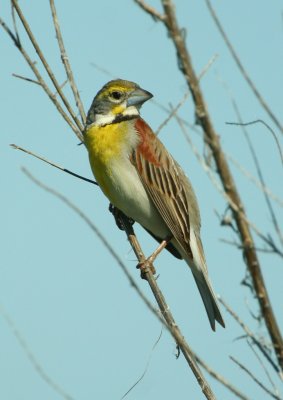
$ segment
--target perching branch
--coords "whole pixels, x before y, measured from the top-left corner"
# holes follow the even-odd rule
[[[152,272],[153,266],[151,263],[147,262],[139,243],[134,233],[132,225],[131,226],[125,218],[124,223],[124,228],[130,243],[140,263],[143,264],[142,273],[144,278],[148,282],[160,309],[166,323],[168,329],[175,340],[178,347],[181,351],[194,374],[203,392],[207,399],[216,399],[210,387],[198,366],[193,352],[188,345],[176,323],[164,297],[158,286],[155,278]]]

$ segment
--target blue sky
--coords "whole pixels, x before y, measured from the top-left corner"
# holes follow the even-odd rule
[[[81,219],[57,199],[34,185],[20,170],[23,165],[37,178],[65,195],[85,212],[112,244],[148,297],[154,301],[146,283],[139,279],[135,258],[123,233],[118,231],[107,208],[108,202],[97,188],[67,175],[9,147],[9,143],[16,143],[86,177],[91,177],[86,151],[39,87],[12,77],[12,72],[34,78],[19,53],[1,29],[0,51],[1,55],[0,77],[1,127],[0,144],[1,176],[1,229],[0,302],[48,375],[76,400],[87,400],[92,398],[119,399],[141,375],[161,330],[160,324],[144,306],[107,250]],[[186,84],[176,65],[175,50],[162,25],[155,22],[130,0],[94,2],[83,0],[79,3],[60,0],[57,7],[66,46],[83,102],[87,111],[96,92],[113,76],[135,81],[153,94],[156,101],[165,106],[176,105],[186,92]],[[244,121],[263,119],[280,135],[254,97],[230,56],[208,12],[204,1],[179,1],[175,3],[180,24],[184,27],[195,70],[198,74],[215,54],[216,60],[202,79],[201,84],[213,122],[225,151],[255,175],[255,168],[241,130],[225,123],[237,120],[225,84],[237,102]],[[178,323],[191,346],[210,365],[245,392],[251,398],[264,398],[263,392],[230,361],[229,356],[233,355],[246,365],[267,385],[266,377],[245,341],[234,341],[243,333],[223,309],[227,328],[212,332],[195,285],[186,264],[165,253],[157,259],[158,280]],[[258,307],[246,287],[240,285],[246,273],[242,255],[236,248],[223,244],[220,239],[235,240],[232,229],[220,227],[216,212],[224,214],[225,202],[199,164],[175,121],[171,120],[160,133],[160,138],[189,175],[199,200],[202,218],[202,237],[211,278],[215,288],[252,329],[264,335],[266,330],[250,317],[249,308],[256,314]],[[258,88],[276,115],[282,117],[283,55],[282,1],[241,1],[213,3],[226,31]],[[128,399],[184,398],[203,399],[201,391],[182,357],[176,361],[174,341],[165,331],[152,354],[147,374],[129,395]],[[33,398],[56,399],[62,398],[40,378],[4,318],[0,316],[0,398],[12,400]],[[47,1],[20,2],[34,32],[60,82],[65,80]],[[257,125],[249,129],[266,181],[273,192],[282,198],[282,172],[279,156],[272,138],[264,127]],[[275,234],[262,195],[235,167],[230,165],[237,183],[250,219],[265,233]],[[262,253],[260,257],[262,270],[281,329],[283,324],[282,301],[283,264],[278,256]],[[167,115],[153,102],[149,102],[142,108],[142,116],[156,130]],[[150,254],[157,244],[137,226],[136,230],[146,254]],[[195,115],[190,97],[179,113],[193,125]],[[233,399],[232,395],[209,377],[207,378],[219,399]],[[11,26],[9,2],[1,0],[0,15]],[[202,155],[204,150],[201,138],[190,129],[189,135]],[[36,58],[21,28],[21,40],[35,60]],[[282,224],[282,211],[275,203],[278,219]],[[160,10],[160,3],[155,0],[150,4]],[[110,75],[93,66],[104,68]],[[71,99],[71,92],[66,87],[66,93]]]

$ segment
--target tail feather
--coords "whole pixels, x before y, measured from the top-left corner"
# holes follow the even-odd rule
[[[215,331],[215,321],[216,321],[225,328],[225,324],[218,306],[216,296],[214,293],[208,277],[198,271],[198,273],[193,273],[196,283],[204,304],[209,320],[212,330]]]

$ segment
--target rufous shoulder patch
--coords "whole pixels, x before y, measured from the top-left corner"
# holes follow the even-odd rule
[[[135,123],[135,128],[140,138],[140,143],[137,148],[137,152],[141,154],[147,161],[153,164],[158,167],[160,166],[160,161],[158,155],[156,151],[156,141],[158,140],[147,123],[142,119],[138,118]]]

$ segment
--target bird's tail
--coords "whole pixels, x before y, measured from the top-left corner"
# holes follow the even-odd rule
[[[197,272],[192,270],[196,283],[204,304],[209,320],[212,330],[215,331],[215,321],[216,321],[225,328],[225,324],[218,306],[216,296],[213,290],[207,275],[201,271],[198,270]]]

